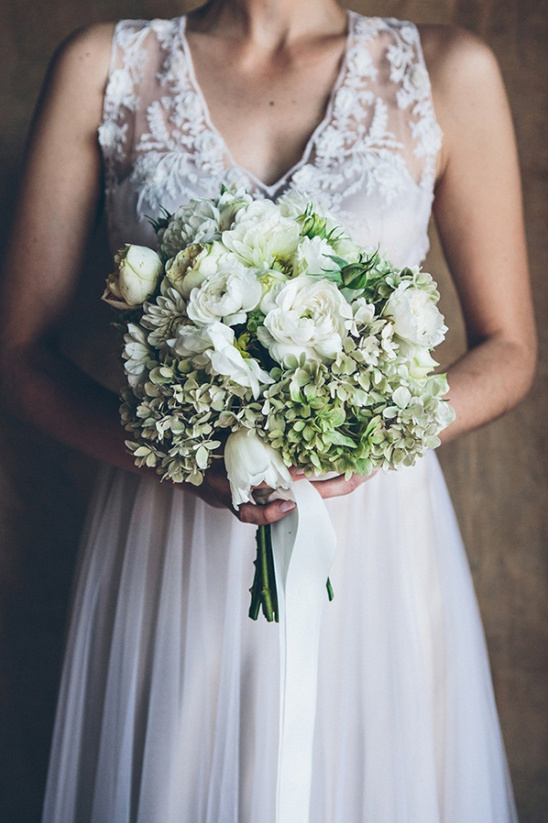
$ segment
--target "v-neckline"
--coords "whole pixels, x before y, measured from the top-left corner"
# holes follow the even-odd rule
[[[217,139],[232,168],[240,171],[254,182],[256,186],[271,194],[281,187],[301,168],[307,164],[313,148],[320,134],[327,126],[331,119],[336,95],[346,79],[348,67],[348,55],[354,27],[354,13],[347,8],[347,28],[345,45],[338,73],[329,95],[324,115],[318,124],[313,130],[308,139],[300,159],[294,164],[278,179],[271,184],[267,184],[248,169],[236,162],[230,149],[225,139],[212,120],[207,102],[197,79],[192,56],[186,33],[187,15],[183,15],[180,20],[180,39],[188,68],[188,73],[201,105],[203,118],[211,132]]]

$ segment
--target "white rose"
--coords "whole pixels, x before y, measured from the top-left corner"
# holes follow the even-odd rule
[[[249,206],[243,208],[236,214],[232,229],[223,232],[222,239],[227,248],[236,254],[244,264],[264,270],[272,268],[276,262],[288,262],[295,252],[299,238],[300,228],[296,222],[282,216],[276,205],[268,200],[252,201]]]
[[[224,459],[231,490],[233,506],[237,507],[242,503],[253,502],[252,488],[264,482],[273,489],[281,488],[286,489],[292,485],[292,479],[288,469],[283,462],[279,453],[250,430],[242,429],[230,434],[225,445]]]
[[[298,357],[304,353],[307,359],[332,361],[338,352],[342,351],[343,339],[347,333],[347,328],[353,321],[352,309],[335,284],[326,280],[320,280],[304,274],[286,283],[275,299],[276,307],[267,314],[264,323],[257,331],[260,340],[269,350],[273,358],[281,363],[286,363],[288,357]]]
[[[195,324],[206,326],[213,322],[223,320],[225,324],[230,326],[246,322],[247,313],[256,308],[262,297],[262,287],[254,271],[244,267],[237,261],[226,270],[217,272],[206,279],[199,288],[194,288],[191,293],[187,307],[187,315]]]
[[[244,358],[234,344],[234,334],[233,329],[221,323],[217,322],[203,331],[208,335],[212,348],[205,351],[205,354],[208,358],[214,371],[221,375],[230,377],[232,381],[246,388],[250,388],[255,399],[259,396],[261,384],[270,384],[274,382],[273,378],[259,366],[256,360],[251,357]]]
[[[162,261],[156,252],[147,247],[126,244],[125,248],[121,250],[114,256],[118,269],[107,278],[107,286],[102,296],[103,300],[117,308],[126,309],[133,308],[142,304],[154,291],[163,270]]]
[[[316,236],[312,238],[305,237],[301,240],[294,258],[294,269],[296,275],[305,274],[320,275],[325,272],[334,271],[339,271],[339,267],[332,258],[335,253],[332,247],[325,239]]]
[[[409,281],[404,281],[397,287],[388,300],[384,310],[385,315],[392,318],[396,335],[408,343],[430,349],[439,344],[444,338],[447,328],[444,324],[442,316],[432,298],[427,292],[413,287]]]

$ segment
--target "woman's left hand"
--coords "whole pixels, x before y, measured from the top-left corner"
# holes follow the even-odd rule
[[[353,474],[346,480],[344,475],[340,475],[330,478],[322,480],[310,480],[323,499],[341,496],[349,494],[365,482],[374,477],[378,470],[376,470],[366,476]]]

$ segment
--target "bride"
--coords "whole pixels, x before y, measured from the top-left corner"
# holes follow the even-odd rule
[[[363,245],[379,245],[396,265],[418,265],[427,251],[426,231],[431,207],[463,308],[470,350],[447,371],[456,419],[441,436],[446,441],[500,416],[524,396],[532,380],[535,350],[516,151],[508,106],[496,62],[486,46],[464,31],[357,15],[332,0],[213,0],[187,16],[168,21],[124,21],[79,31],[61,47],[53,62],[35,120],[6,264],[6,291],[1,324],[3,387],[21,415],[104,463],[83,539],[44,806],[44,823],[274,823],[278,702],[275,628],[245,618],[254,528],[287,516],[289,501],[232,509],[225,472],[211,471],[202,487],[173,487],[134,465],[125,449],[116,393],[121,384],[99,358],[88,375],[54,346],[55,332],[71,299],[88,237],[100,209],[106,208],[112,252],[125,242],[153,243],[146,216],[219,191],[222,183],[235,182],[257,197],[275,197],[293,187],[326,205]],[[310,822],[315,823],[503,823],[516,820],[475,599],[451,505],[434,454],[428,454],[415,467],[391,474],[317,481],[340,541],[331,577],[338,596],[322,617]]]

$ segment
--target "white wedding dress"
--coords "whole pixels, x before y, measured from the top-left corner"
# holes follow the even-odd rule
[[[83,540],[52,750],[43,823],[274,823],[278,728],[278,626],[247,618],[255,548],[253,527],[177,488],[114,469],[105,469],[95,494]],[[377,475],[350,495],[327,502],[339,540],[331,576],[336,600],[325,604],[322,619],[310,823],[515,823],[516,819],[494,701],[485,644],[464,550],[437,459],[432,452],[411,469]],[[344,61],[324,118],[311,137],[301,160],[277,183],[268,187],[234,162],[211,120],[194,75],[183,18],[167,21],[123,21],[116,28],[100,141],[106,165],[106,198],[113,251],[126,242],[154,243],[155,236],[145,216],[173,209],[195,196],[216,196],[222,183],[237,182],[257,196],[275,197],[294,186],[332,210],[362,245],[379,245],[398,266],[419,264],[426,252],[436,156],[441,142],[416,26],[398,21],[363,17],[349,11],[349,31]]]

